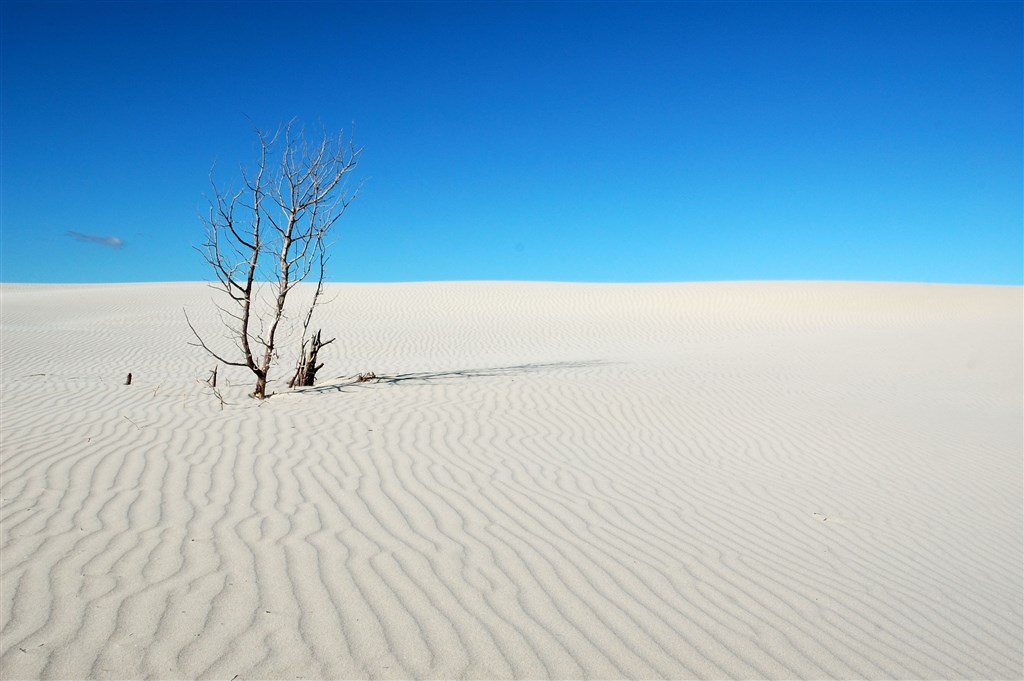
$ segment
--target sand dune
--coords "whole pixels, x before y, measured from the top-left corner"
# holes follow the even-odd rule
[[[270,401],[255,403],[244,371],[220,369],[225,408],[202,382],[215,363],[193,346],[182,310],[220,341],[211,290],[200,284],[1,286],[0,668],[3,678],[926,678],[1019,679],[1024,675],[1022,401],[1022,288],[848,283],[615,284],[477,283],[333,285],[321,325],[340,340],[326,348],[320,386],[290,393],[281,385],[292,357],[283,356]],[[354,374],[373,370],[382,380],[356,384]]]

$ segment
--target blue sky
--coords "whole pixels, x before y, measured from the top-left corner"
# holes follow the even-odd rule
[[[1022,62],[1021,2],[555,3],[3,2],[0,179],[0,280],[41,282],[202,280],[211,276],[193,245],[201,244],[210,165],[226,173],[255,159],[250,121],[267,129],[294,117],[309,125],[354,129],[365,154],[355,175],[366,184],[340,225],[329,278],[340,281],[499,279],[638,281],[810,279],[1022,284]]]

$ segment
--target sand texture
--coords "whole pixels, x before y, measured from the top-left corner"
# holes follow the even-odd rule
[[[36,678],[602,678],[838,678],[1019,679],[1023,676],[1022,339],[1024,296],[1020,287],[845,283],[622,284],[470,283],[331,285],[320,325],[339,340],[324,350],[320,386],[290,393],[282,383],[297,349],[284,347],[269,401],[247,399],[253,383],[243,370],[220,368],[224,408],[203,381],[216,363],[190,342],[183,310],[226,351],[210,289],[201,284],[2,285],[2,459],[0,485],[0,664],[3,679]],[[375,371],[379,382],[355,383],[354,374]]]

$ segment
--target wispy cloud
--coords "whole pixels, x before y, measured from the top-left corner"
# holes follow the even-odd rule
[[[75,231],[68,231],[66,235],[80,241],[102,244],[117,249],[121,248],[125,242],[121,239],[115,236],[105,236],[82,233]]]

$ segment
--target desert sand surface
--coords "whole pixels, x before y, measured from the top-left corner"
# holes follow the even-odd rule
[[[253,382],[243,369],[219,369],[223,406],[204,381],[216,362],[190,343],[183,311],[226,352],[231,347],[216,317],[216,292],[201,284],[0,285],[2,391],[0,520],[0,670],[3,678],[309,679],[314,678],[665,678],[1020,679],[1024,673],[1022,645],[1024,471],[1022,467],[1022,291],[1020,287],[822,282],[643,284],[465,283],[331,284],[319,324],[338,341],[323,350],[319,386],[290,392],[284,385],[296,348],[284,346],[269,401],[249,400]],[[369,370],[381,380],[357,384],[352,376]]]

